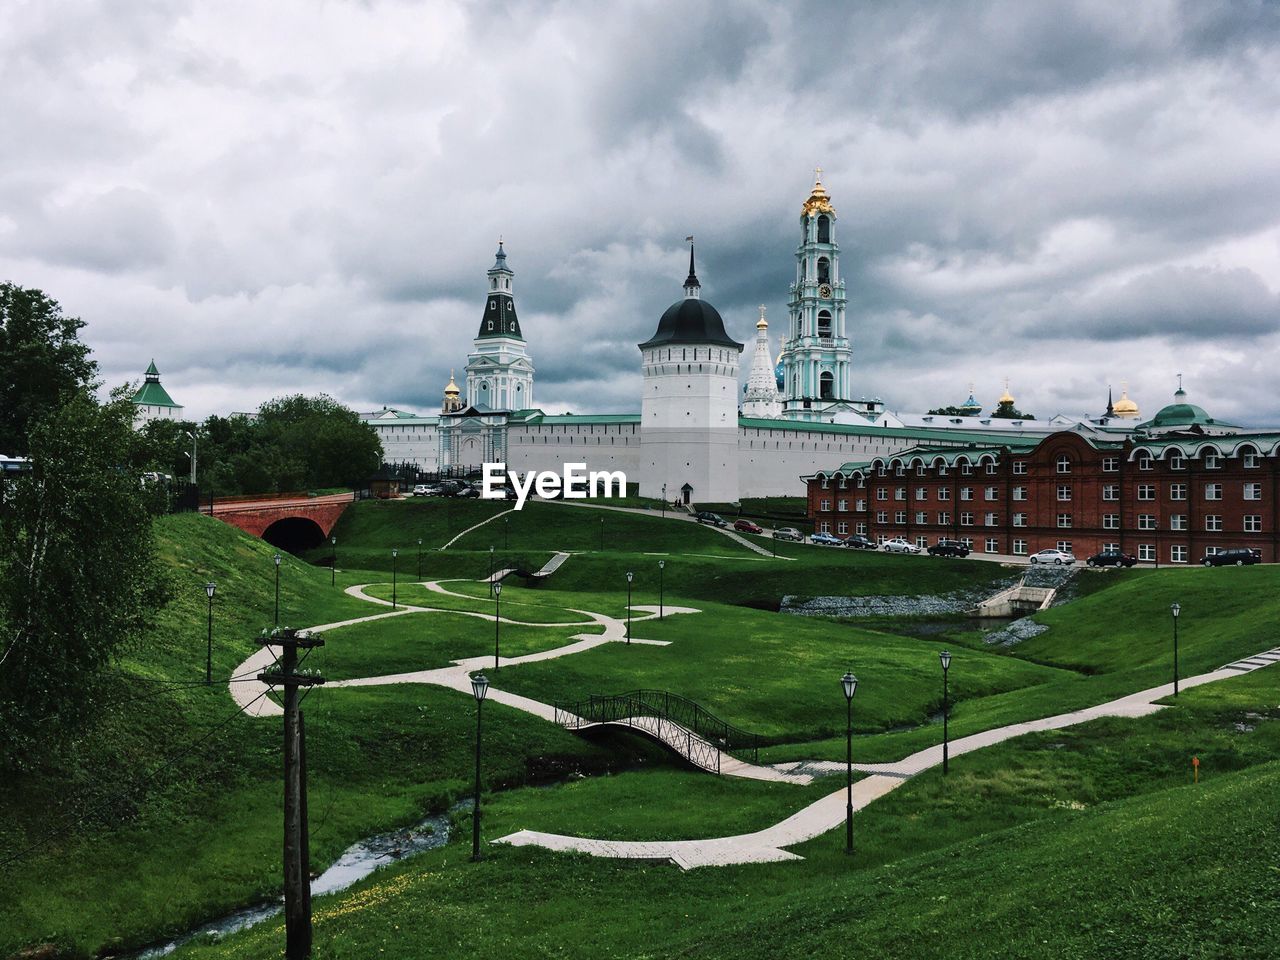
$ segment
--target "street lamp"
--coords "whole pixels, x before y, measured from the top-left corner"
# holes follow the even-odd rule
[[[666,492],[667,488],[667,484],[664,483],[662,486],[661,509],[661,515],[665,518]]]
[[[495,661],[494,665],[495,671],[499,669],[499,640],[500,618],[500,603],[501,583],[496,583],[492,585],[493,587],[493,594],[495,601]]]
[[[477,706],[477,722],[475,764],[475,780],[473,804],[473,847],[472,860],[477,863],[480,859],[480,790],[481,780],[480,776],[481,750],[481,709],[490,683],[482,673],[472,678],[472,690]]]
[[[1179,690],[1178,647],[1178,625],[1180,613],[1180,603],[1174,602],[1170,608],[1173,620],[1173,627],[1174,657],[1173,664],[1174,670],[1173,689],[1174,697],[1178,696]]]
[[[846,767],[847,791],[846,816],[846,854],[853,854],[853,820],[852,785],[852,701],[857,689],[858,679],[851,672],[847,672],[841,679],[842,688],[847,702],[847,744]]]
[[[275,609],[274,618],[275,626],[279,626],[279,586],[280,566],[283,559],[278,551],[274,556],[275,574]]]
[[[948,673],[951,660],[950,651],[942,650],[939,655],[944,677],[944,699],[943,712],[944,730],[943,753],[943,774],[947,775],[949,768],[949,743],[948,730],[949,708]]]
[[[336,586],[336,536],[331,536],[331,586]]]
[[[393,561],[393,612],[397,607],[397,565],[398,549],[393,548],[391,552]]]
[[[633,572],[629,571],[625,574],[628,586],[627,605],[627,645],[630,645],[631,639],[631,622],[632,618],[631,597],[631,589],[634,576]]]
[[[207,648],[206,684],[211,684],[211,660],[212,638],[212,610],[213,600],[216,589],[216,583],[211,581],[206,584],[205,588],[208,600],[208,623]]]
[[[489,588],[492,596],[494,583],[493,579],[494,573],[494,546],[491,545],[489,549],[490,570],[489,575]]]
[[[504,518],[504,549],[509,549],[509,518]]]
[[[600,517],[600,550],[603,551],[604,549],[604,533],[605,521],[604,517]]]
[[[421,559],[422,539],[418,537],[417,542],[417,580],[422,581],[421,568]]]
[[[660,582],[659,586],[660,590],[660,620],[664,619],[664,606],[663,583],[663,573],[665,566],[665,560],[660,560],[658,563],[660,575]]]

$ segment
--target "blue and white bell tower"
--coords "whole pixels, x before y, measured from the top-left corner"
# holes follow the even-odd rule
[[[789,318],[783,348],[783,416],[790,419],[825,420],[835,411],[847,409],[852,396],[852,351],[846,323],[846,287],[839,270],[839,247],[836,241],[836,214],[822,183],[819,168],[810,195],[803,205],[801,215],[802,239],[796,253],[796,280],[790,285]]]

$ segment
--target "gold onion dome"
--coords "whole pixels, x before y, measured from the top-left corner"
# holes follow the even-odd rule
[[[1122,388],[1122,397],[1113,404],[1113,413],[1118,417],[1125,418],[1136,418],[1140,415],[1138,405],[1131,399],[1127,395],[1127,386]]]
[[[444,391],[446,397],[452,396],[455,397],[460,395],[460,390],[455,381],[454,372],[451,370],[450,380]]]
[[[756,327],[759,330],[767,329],[768,325],[765,317],[766,311],[766,307],[762,303],[759,307],[760,315]]]
[[[810,195],[803,205],[802,210],[802,216],[811,216],[817,213],[835,214],[830,199],[821,181],[821,167],[815,171],[815,182]]]
[[[999,403],[1005,403],[1012,404],[1015,402],[1015,398],[1011,394],[1009,390],[1008,383],[1006,382],[1004,391],[999,399]]]

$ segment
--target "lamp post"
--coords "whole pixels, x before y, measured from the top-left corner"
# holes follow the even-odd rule
[[[663,582],[663,573],[665,566],[665,560],[658,561],[659,571],[660,614],[660,620],[664,619],[664,605]]]
[[[493,591],[494,583],[493,579],[494,573],[494,546],[491,545],[489,549],[489,558],[490,562],[489,573],[489,586],[490,594],[493,595]]]
[[[625,574],[628,586],[627,603],[627,645],[630,645],[631,639],[631,623],[632,619],[631,596],[632,583],[634,576],[633,572],[629,571]]]
[[[665,518],[666,492],[667,488],[667,484],[664,483],[662,486],[661,509],[661,515]]]
[[[509,518],[504,518],[504,549],[509,549]]]
[[[422,547],[422,538],[417,538],[417,580],[422,581],[421,569]]]
[[[398,549],[393,548],[391,552],[393,561],[393,612],[397,607],[397,565]]]
[[[494,665],[495,671],[499,669],[499,650],[500,610],[500,603],[501,583],[497,583],[493,585],[493,594],[495,601],[495,660]]]
[[[336,586],[336,536],[331,536],[331,586]]]
[[[211,661],[212,639],[212,610],[213,600],[216,589],[216,583],[211,581],[206,584],[205,588],[208,600],[208,618],[206,680],[206,684],[211,684]]]
[[[857,689],[858,680],[851,672],[847,672],[841,679],[842,688],[847,702],[847,743],[846,766],[847,792],[846,815],[846,842],[845,853],[851,855],[853,851],[853,816],[852,793],[852,701]]]
[[[279,622],[279,586],[280,566],[283,559],[278,551],[274,556],[275,574],[275,602],[274,623],[278,628]]]
[[[472,678],[472,690],[476,703],[477,730],[476,735],[475,768],[475,779],[473,803],[473,845],[472,860],[477,863],[480,859],[480,795],[481,779],[480,775],[481,751],[481,709],[490,683],[482,673]]]
[[[1175,697],[1179,695],[1178,643],[1178,625],[1180,613],[1180,603],[1174,602],[1170,608],[1173,620],[1173,650],[1174,654],[1173,661],[1173,692]]]
[[[949,768],[949,738],[948,734],[949,706],[948,673],[951,660],[950,651],[942,650],[939,655],[943,673],[944,685],[944,698],[943,713],[944,729],[943,752],[943,774],[947,775]]]
[[[603,551],[604,549],[604,532],[605,522],[604,517],[600,517],[600,550]]]

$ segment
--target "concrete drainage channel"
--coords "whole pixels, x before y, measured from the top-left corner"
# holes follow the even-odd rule
[[[1002,621],[1008,624],[984,637],[988,644],[1010,646],[1044,632],[1048,627],[1024,617],[1053,605],[1061,599],[1061,591],[1079,571],[1074,567],[1044,567],[1032,566],[999,584],[995,593],[964,591],[945,595],[917,596],[823,597],[805,598],[790,596],[784,597],[779,611],[796,615],[867,619],[875,618],[964,617],[973,619],[973,629],[981,629],[986,622],[995,627]]]

